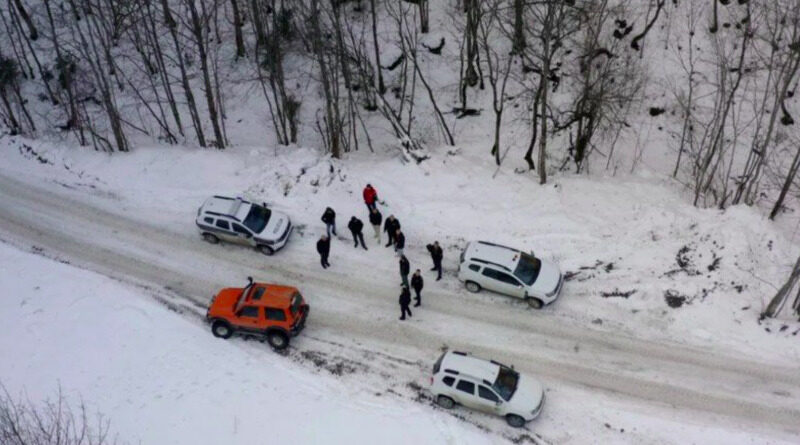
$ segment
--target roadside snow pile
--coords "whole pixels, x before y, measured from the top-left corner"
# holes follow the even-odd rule
[[[61,388],[72,407],[84,400],[90,413],[98,412],[111,422],[111,431],[124,442],[149,444],[166,443],[361,443],[367,438],[370,443],[492,443],[492,439],[471,424],[405,399],[376,395],[386,387],[381,381],[352,386],[325,374],[315,373],[264,348],[239,341],[226,342],[213,337],[203,325],[173,312],[136,290],[111,279],[0,244],[0,283],[5,295],[0,301],[0,323],[7,334],[0,337],[0,380],[13,397],[36,402],[50,398]]]
[[[351,215],[368,220],[361,193],[365,183],[373,184],[386,205],[380,206],[385,217],[393,213],[401,222],[412,264],[428,264],[424,245],[438,239],[446,250],[444,265],[450,276],[441,283],[451,291],[463,293],[463,286],[454,277],[460,252],[468,240],[485,239],[534,252],[559,263],[569,279],[559,300],[545,311],[564,322],[642,337],[712,347],[786,360],[782,350],[800,356],[798,341],[800,323],[788,318],[758,323],[759,314],[786,277],[799,248],[796,243],[754,209],[742,206],[722,210],[693,208],[671,182],[664,182],[647,175],[610,178],[562,175],[546,186],[539,186],[532,174],[517,174],[508,166],[496,175],[479,146],[466,146],[455,152],[442,149],[432,151],[432,158],[419,165],[402,163],[397,155],[352,153],[344,163],[304,148],[232,148],[224,152],[170,147],[147,148],[113,156],[26,142],[20,138],[5,138],[4,144],[29,144],[46,163],[22,156],[9,156],[2,169],[29,180],[36,177],[99,197],[93,204],[176,231],[191,233],[198,204],[212,194],[245,196],[258,202],[264,201],[291,216],[298,229],[292,245],[313,256],[315,240],[323,230],[320,217],[327,205],[335,208],[341,232]],[[395,277],[395,261],[376,262],[368,257],[348,254],[348,269],[373,268],[376,277]],[[95,179],[79,178],[74,172],[91,172]]]

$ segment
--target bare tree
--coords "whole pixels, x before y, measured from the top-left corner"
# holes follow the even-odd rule
[[[774,318],[781,312],[792,291],[800,280],[800,258],[798,258],[787,280],[772,299],[765,310],[762,314],[762,317]],[[797,302],[800,301],[800,293],[798,293],[797,299],[793,305],[793,308],[798,315],[800,315],[800,307]]]

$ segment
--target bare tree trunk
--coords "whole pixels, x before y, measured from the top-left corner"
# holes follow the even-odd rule
[[[789,277],[782,287],[778,291],[762,314],[762,317],[774,318],[779,314],[786,302],[792,290],[800,279],[800,258],[798,258]]]
[[[513,0],[514,16],[512,48],[512,53],[517,54],[521,54],[526,47],[526,43],[524,29],[524,22],[523,18],[524,16],[525,0]]]
[[[220,126],[218,112],[214,97],[214,90],[211,79],[210,69],[208,61],[208,33],[203,31],[209,18],[205,0],[200,1],[201,6],[202,18],[198,11],[194,0],[185,0],[189,9],[191,22],[191,30],[197,46],[198,54],[200,60],[208,111],[215,137],[215,146],[219,149],[225,149],[225,141]]]
[[[239,7],[237,0],[230,0],[231,4],[234,24],[233,24],[235,33],[236,51],[236,57],[241,58],[245,56],[245,48],[243,35],[242,30],[243,24]]]
[[[774,220],[783,205],[786,196],[793,183],[797,173],[800,168],[800,147],[798,147],[780,192],[779,196],[774,205],[770,213],[769,218],[770,220]]]
[[[18,11],[20,16],[25,23],[29,31],[30,40],[34,41],[38,39],[38,31],[29,15],[21,1],[22,0],[14,0],[14,3]]]
[[[378,83],[377,89],[379,94],[381,96],[385,93],[386,89],[384,82],[382,71],[378,38],[377,33],[377,23],[376,0],[370,0],[371,8],[372,28],[372,32],[375,56],[375,64]]]

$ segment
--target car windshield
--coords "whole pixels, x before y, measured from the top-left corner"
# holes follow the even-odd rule
[[[248,214],[242,223],[252,231],[257,234],[262,232],[266,226],[271,216],[271,211],[264,207],[253,204]]]
[[[509,401],[517,389],[517,385],[519,380],[519,374],[510,368],[501,365],[498,376],[492,387],[504,400]]]
[[[532,285],[536,280],[539,274],[541,267],[541,261],[532,255],[524,253],[520,253],[520,259],[515,271],[514,275],[527,285]]]

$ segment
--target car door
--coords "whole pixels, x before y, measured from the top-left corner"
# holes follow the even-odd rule
[[[263,324],[261,317],[261,312],[258,306],[244,305],[236,313],[236,323],[241,329],[251,331],[258,331]]]
[[[251,232],[245,227],[232,221],[231,225],[233,232],[235,235],[237,243],[245,245],[253,245],[253,236]]]
[[[475,393],[475,388],[476,386],[474,382],[468,380],[460,379],[456,385],[455,395],[457,398],[457,402],[466,407],[474,409],[477,409],[479,405]]]
[[[477,402],[477,409],[492,414],[499,414],[501,410],[502,402],[499,396],[492,390],[488,387],[483,385],[478,385]]]
[[[521,298],[524,297],[525,289],[523,285],[514,277],[511,274],[497,270],[487,266],[484,269],[482,273],[483,277],[483,287],[496,292]]]
[[[232,230],[228,221],[221,219],[217,219],[215,226],[216,228],[215,235],[226,241],[235,243],[238,242],[238,238]]]

